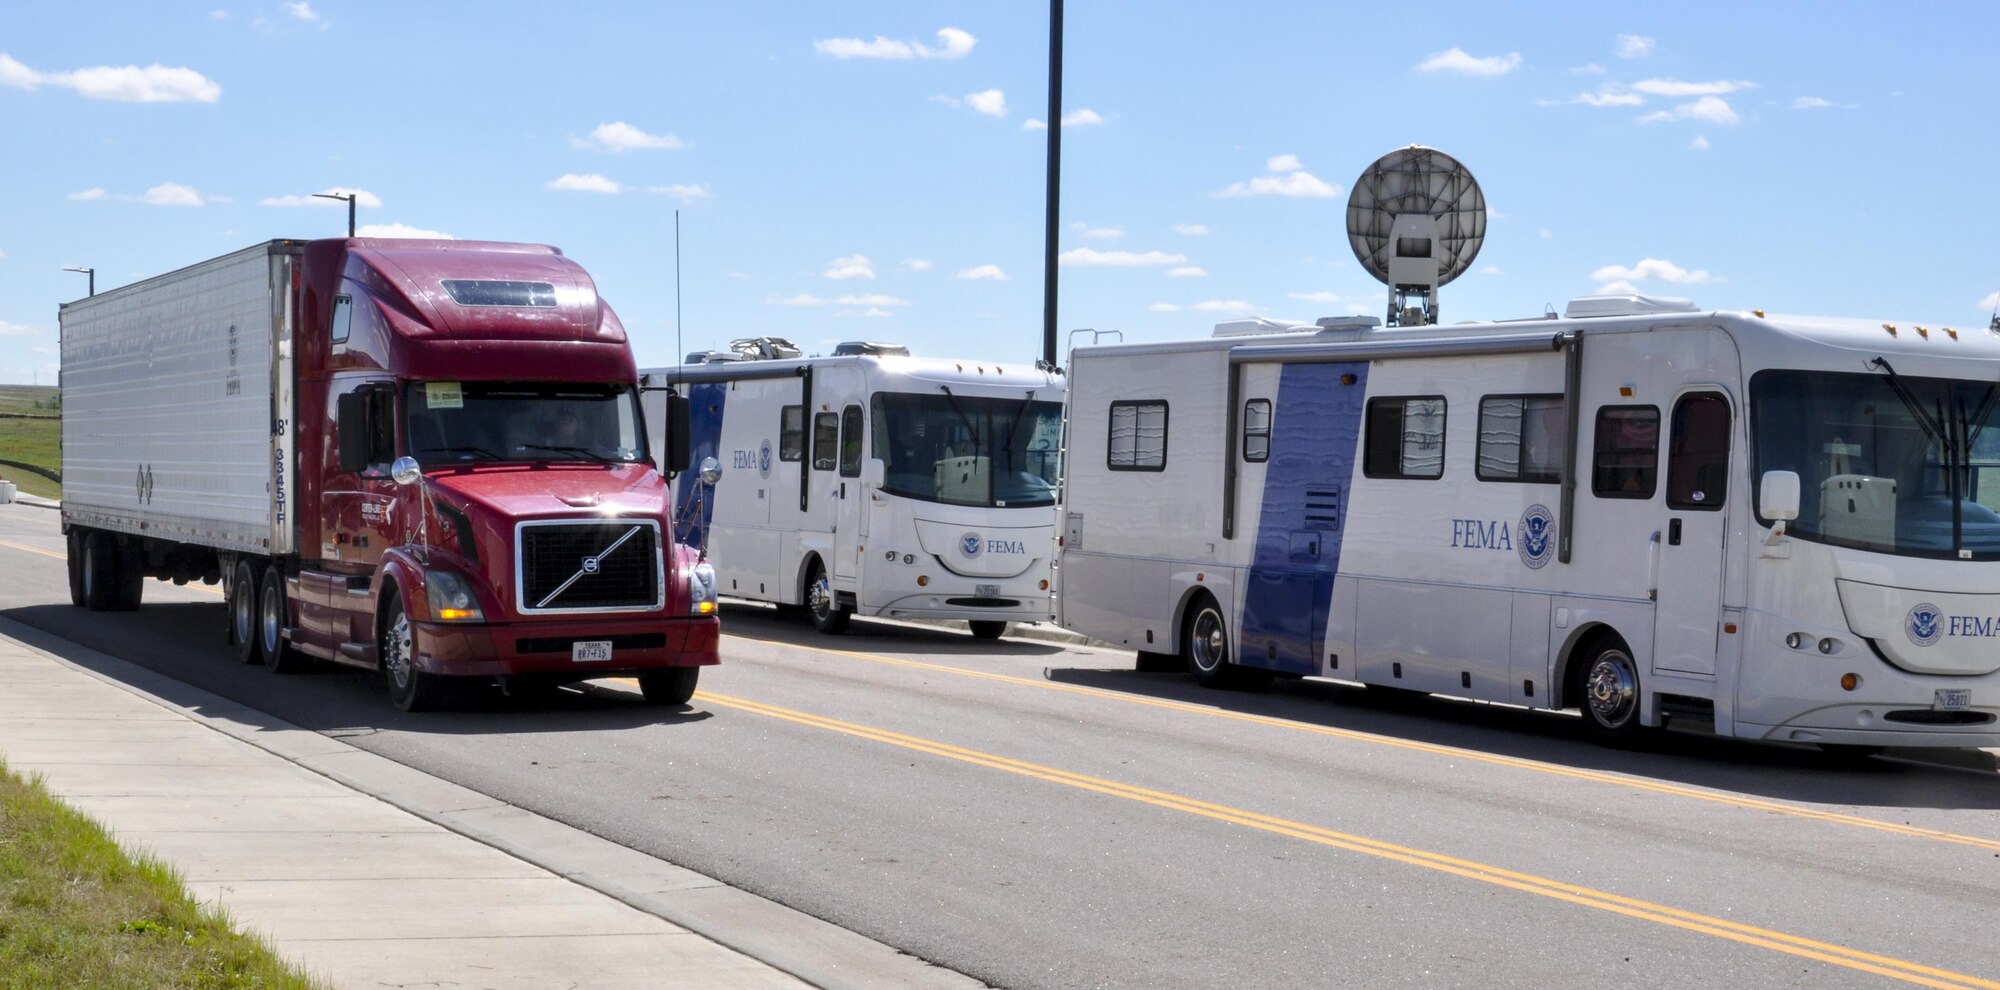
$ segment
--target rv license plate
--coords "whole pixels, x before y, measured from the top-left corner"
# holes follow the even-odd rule
[[[1958,688],[1956,689],[1935,689],[1933,711],[1953,711],[1970,709],[1970,688]]]
[[[572,660],[579,663],[598,662],[607,662],[612,659],[613,645],[611,641],[578,641],[573,643],[572,652]]]
[[[999,598],[1000,586],[996,584],[981,584],[976,586],[976,596],[984,598]]]

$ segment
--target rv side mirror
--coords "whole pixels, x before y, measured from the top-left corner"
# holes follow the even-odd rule
[[[1801,483],[1799,475],[1795,472],[1786,470],[1772,470],[1764,473],[1760,481],[1759,494],[1760,513],[1763,517],[1776,521],[1795,520],[1799,515],[1801,498]]]
[[[863,461],[861,475],[861,481],[863,488],[871,490],[883,488],[886,482],[886,466],[884,460],[880,458],[869,458]]]
[[[669,391],[666,408],[666,446],[664,469],[675,474],[686,471],[692,463],[692,447],[689,422],[691,411],[691,401],[685,396]]]
[[[370,462],[372,432],[369,428],[367,393],[358,390],[338,396],[336,429],[338,444],[339,470],[349,473],[363,472]]]

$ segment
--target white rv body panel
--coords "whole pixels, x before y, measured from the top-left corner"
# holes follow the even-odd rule
[[[291,298],[296,242],[271,242],[67,304],[60,311],[62,357],[63,513],[67,523],[230,550],[276,555],[293,551],[291,400]]]
[[[649,390],[671,385],[690,398],[693,460],[715,457],[722,474],[712,491],[703,489],[695,471],[682,475],[676,495],[683,539],[706,547],[725,595],[785,605],[805,605],[809,575],[824,567],[834,592],[859,616],[1034,622],[1051,620],[1055,465],[1060,452],[1061,379],[1029,366],[868,354],[836,357],[731,361],[642,371]],[[663,438],[664,392],[648,391],[645,405],[654,436]],[[974,435],[1015,439],[1010,456],[966,441]],[[864,485],[863,463],[880,460],[886,483],[879,487]],[[1035,464],[1032,478],[1009,490],[1025,456]],[[1031,398],[1033,414],[1015,417]]]
[[[1208,595],[1228,618],[1231,660],[1243,666],[1536,707],[1576,707],[1584,648],[1615,634],[1636,663],[1641,722],[1712,722],[1717,733],[1796,742],[1948,746],[2000,745],[2000,443],[2000,428],[1966,444],[1967,500],[1956,518],[1935,488],[1950,472],[1922,463],[1923,445],[1884,441],[1917,434],[1871,361],[1880,357],[1917,388],[1963,389],[1970,423],[1986,386],[2000,377],[2000,338],[1984,331],[1887,331],[1885,324],[1720,313],[1645,314],[1414,328],[1239,333],[1177,344],[1086,346],[1071,353],[1058,622],[1076,632],[1152,652],[1183,652],[1191,601]],[[1758,470],[1792,470],[1808,476],[1808,512],[1781,537],[1756,509]],[[1867,396],[1814,421],[1825,395],[1846,388]],[[1873,434],[1842,419],[1867,414]]]

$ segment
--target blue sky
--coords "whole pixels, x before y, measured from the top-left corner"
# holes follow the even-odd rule
[[[0,382],[54,381],[56,306],[85,290],[64,265],[94,266],[103,289],[273,238],[339,235],[345,209],[309,194],[359,189],[363,227],[556,244],[583,264],[627,324],[642,366],[675,361],[674,210],[681,209],[684,351],[758,334],[789,336],[814,352],[846,339],[899,340],[926,354],[1026,361],[1040,354],[1047,9],[1023,3],[310,3],[6,4],[0,24]],[[1376,156],[1414,142],[1445,150],[1471,167],[1494,213],[1474,270],[1442,291],[1444,320],[1523,317],[1617,283],[1710,306],[1984,326],[2000,293],[1993,48],[2000,10],[1988,4],[1403,5],[1079,2],[1067,7],[1060,326],[1122,330],[1129,341],[1204,335],[1221,318],[1380,314],[1386,292],[1357,266],[1343,233],[1346,193]]]

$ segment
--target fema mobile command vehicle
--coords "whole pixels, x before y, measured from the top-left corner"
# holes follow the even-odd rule
[[[685,703],[703,666],[718,662],[713,574],[692,549],[674,543],[664,468],[685,460],[685,440],[656,463],[645,438],[636,368],[624,329],[583,268],[550,246],[464,241],[350,238],[265,243],[61,307],[63,499],[72,602],[96,611],[137,608],[146,577],[225,585],[229,639],[241,659],[287,673],[317,658],[383,671],[392,702],[408,711],[439,705],[449,678],[497,678],[510,692],[612,675],[636,676],[648,701]]]
[[[1384,157],[1355,183],[1349,233],[1361,262],[1391,285],[1389,320],[1335,319],[1298,327],[1245,319],[1188,342],[1078,347],[1071,356],[1059,623],[1081,633],[1138,648],[1144,664],[1174,653],[1208,686],[1256,684],[1276,675],[1307,675],[1540,708],[1579,708],[1594,735],[1618,743],[1672,720],[1732,736],[1839,747],[2000,745],[2000,334],[1984,329],[1698,311],[1688,302],[1619,295],[1576,299],[1561,318],[1436,326],[1436,288],[1467,268],[1485,226],[1484,200],[1468,172],[1442,153],[1415,147]]]
[[[817,629],[839,634],[853,615],[965,620],[976,637],[997,638],[1009,623],[1052,619],[1051,572],[1063,386],[1057,375],[1028,364],[910,357],[905,346],[867,343],[840,344],[831,356],[807,358],[781,337],[737,340],[730,351],[689,355],[684,366],[645,371],[647,386],[671,386],[689,398],[693,459],[714,469],[681,477],[678,499],[684,539],[705,548],[725,595],[809,609]]]

